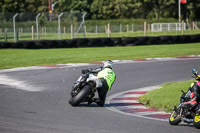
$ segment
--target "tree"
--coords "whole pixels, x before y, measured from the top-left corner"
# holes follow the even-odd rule
[[[0,3],[0,8],[1,12],[24,12],[25,11],[24,7],[24,3],[23,0],[2,0]]]
[[[142,18],[147,19],[174,18],[178,18],[178,0],[52,0],[55,2],[57,1],[58,3],[54,8],[54,12],[74,12],[78,13],[82,12],[87,12],[86,18],[99,19],[107,19],[130,18]],[[16,12],[20,13],[29,12],[35,14],[43,12],[48,12],[48,0],[0,0],[0,13],[11,12],[16,13]],[[192,20],[200,20],[199,11],[200,13],[200,0],[188,0],[186,4],[181,4],[181,9],[182,18],[184,19],[188,18]],[[12,17],[13,13],[11,16],[4,16],[8,18]]]
[[[198,15],[200,11],[200,0],[191,0],[187,2],[188,7],[187,5],[188,11],[188,18],[192,20],[200,20],[200,15]]]
[[[144,11],[147,13],[148,11],[147,18],[155,18],[157,19],[165,17],[174,16],[174,14],[178,13],[177,12],[178,10],[177,9],[178,5],[178,3],[176,7],[175,2],[176,4],[175,0],[144,0],[144,8],[148,10]],[[172,10],[173,10],[175,11],[173,13]],[[177,11],[176,11],[174,10],[177,10]]]
[[[59,10],[60,12],[64,12],[68,11],[66,12],[78,11],[84,13],[82,12],[87,12],[87,17],[90,16],[90,9],[92,2],[92,0],[58,0],[59,6]]]

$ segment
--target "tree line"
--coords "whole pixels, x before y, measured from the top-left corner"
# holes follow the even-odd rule
[[[178,18],[178,0],[56,0],[52,1],[57,3],[54,8],[53,12],[87,12],[87,19],[119,19],[136,18],[149,19],[172,18]],[[48,4],[48,0],[0,0],[0,12],[16,12],[20,13],[25,12],[49,12]],[[187,0],[186,4],[181,4],[181,18],[184,20],[188,19],[191,20],[200,20],[200,14],[199,16],[200,8],[200,0]]]

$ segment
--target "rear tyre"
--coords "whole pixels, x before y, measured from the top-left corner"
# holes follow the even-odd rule
[[[193,124],[195,128],[200,129],[200,112],[197,112],[194,118],[194,120]]]
[[[69,99],[69,104],[72,104],[70,105],[75,106],[79,105],[80,102],[85,98],[86,98],[91,91],[90,87],[91,86],[87,85],[83,87],[79,93],[75,96]]]
[[[178,115],[176,111],[173,111],[173,112],[170,117],[169,120],[169,124],[172,125],[178,125],[181,121],[181,116],[179,114]]]

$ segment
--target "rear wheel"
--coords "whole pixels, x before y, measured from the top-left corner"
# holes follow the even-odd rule
[[[87,85],[83,87],[79,93],[75,96],[69,99],[69,103],[73,106],[77,106],[82,100],[86,98],[91,91],[90,87],[91,86]]]
[[[176,125],[180,123],[181,121],[181,116],[175,111],[174,110],[169,119],[169,124],[172,125]]]
[[[200,112],[197,112],[194,118],[194,120],[193,124],[195,128],[200,129]]]

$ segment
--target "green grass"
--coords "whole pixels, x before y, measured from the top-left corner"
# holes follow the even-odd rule
[[[167,112],[171,112],[173,110],[174,106],[176,106],[180,104],[180,97],[182,94],[181,90],[184,90],[186,92],[190,86],[191,83],[195,81],[194,80],[190,80],[188,81],[181,81],[177,82],[167,83],[161,86],[162,87],[161,89],[157,89],[150,92],[146,94],[141,97],[140,98],[140,102],[141,102],[150,107],[166,111]]]
[[[43,65],[72,63],[89,62],[93,62],[102,61],[107,59],[116,60],[123,60],[151,58],[162,57],[172,57],[194,55],[199,55],[200,51],[200,43],[192,43],[190,44],[184,44],[162,45],[136,46],[118,47],[106,47],[84,48],[79,48],[57,49],[41,49],[37,50],[23,49],[0,49],[0,69],[14,68],[18,67]],[[159,109],[164,110],[168,112],[172,110],[174,105],[178,105],[181,92],[180,90],[182,89],[186,91],[190,85],[191,81],[184,82],[179,82],[169,83],[162,86],[164,87],[158,90],[155,90],[143,96],[140,100],[148,106]]]
[[[195,55],[199,55],[200,51],[200,43],[194,43],[190,44],[182,44],[164,45],[160,45],[138,46],[116,47],[106,47],[84,48],[80,48],[58,49],[41,49],[37,50],[21,49],[0,49],[0,69],[4,69],[11,68],[29,66],[34,66],[52,64],[76,63],[81,62],[91,62],[102,61],[107,59],[116,60],[120,60],[127,59],[125,60],[136,59],[152,58],[161,57],[171,57],[182,56]]]

